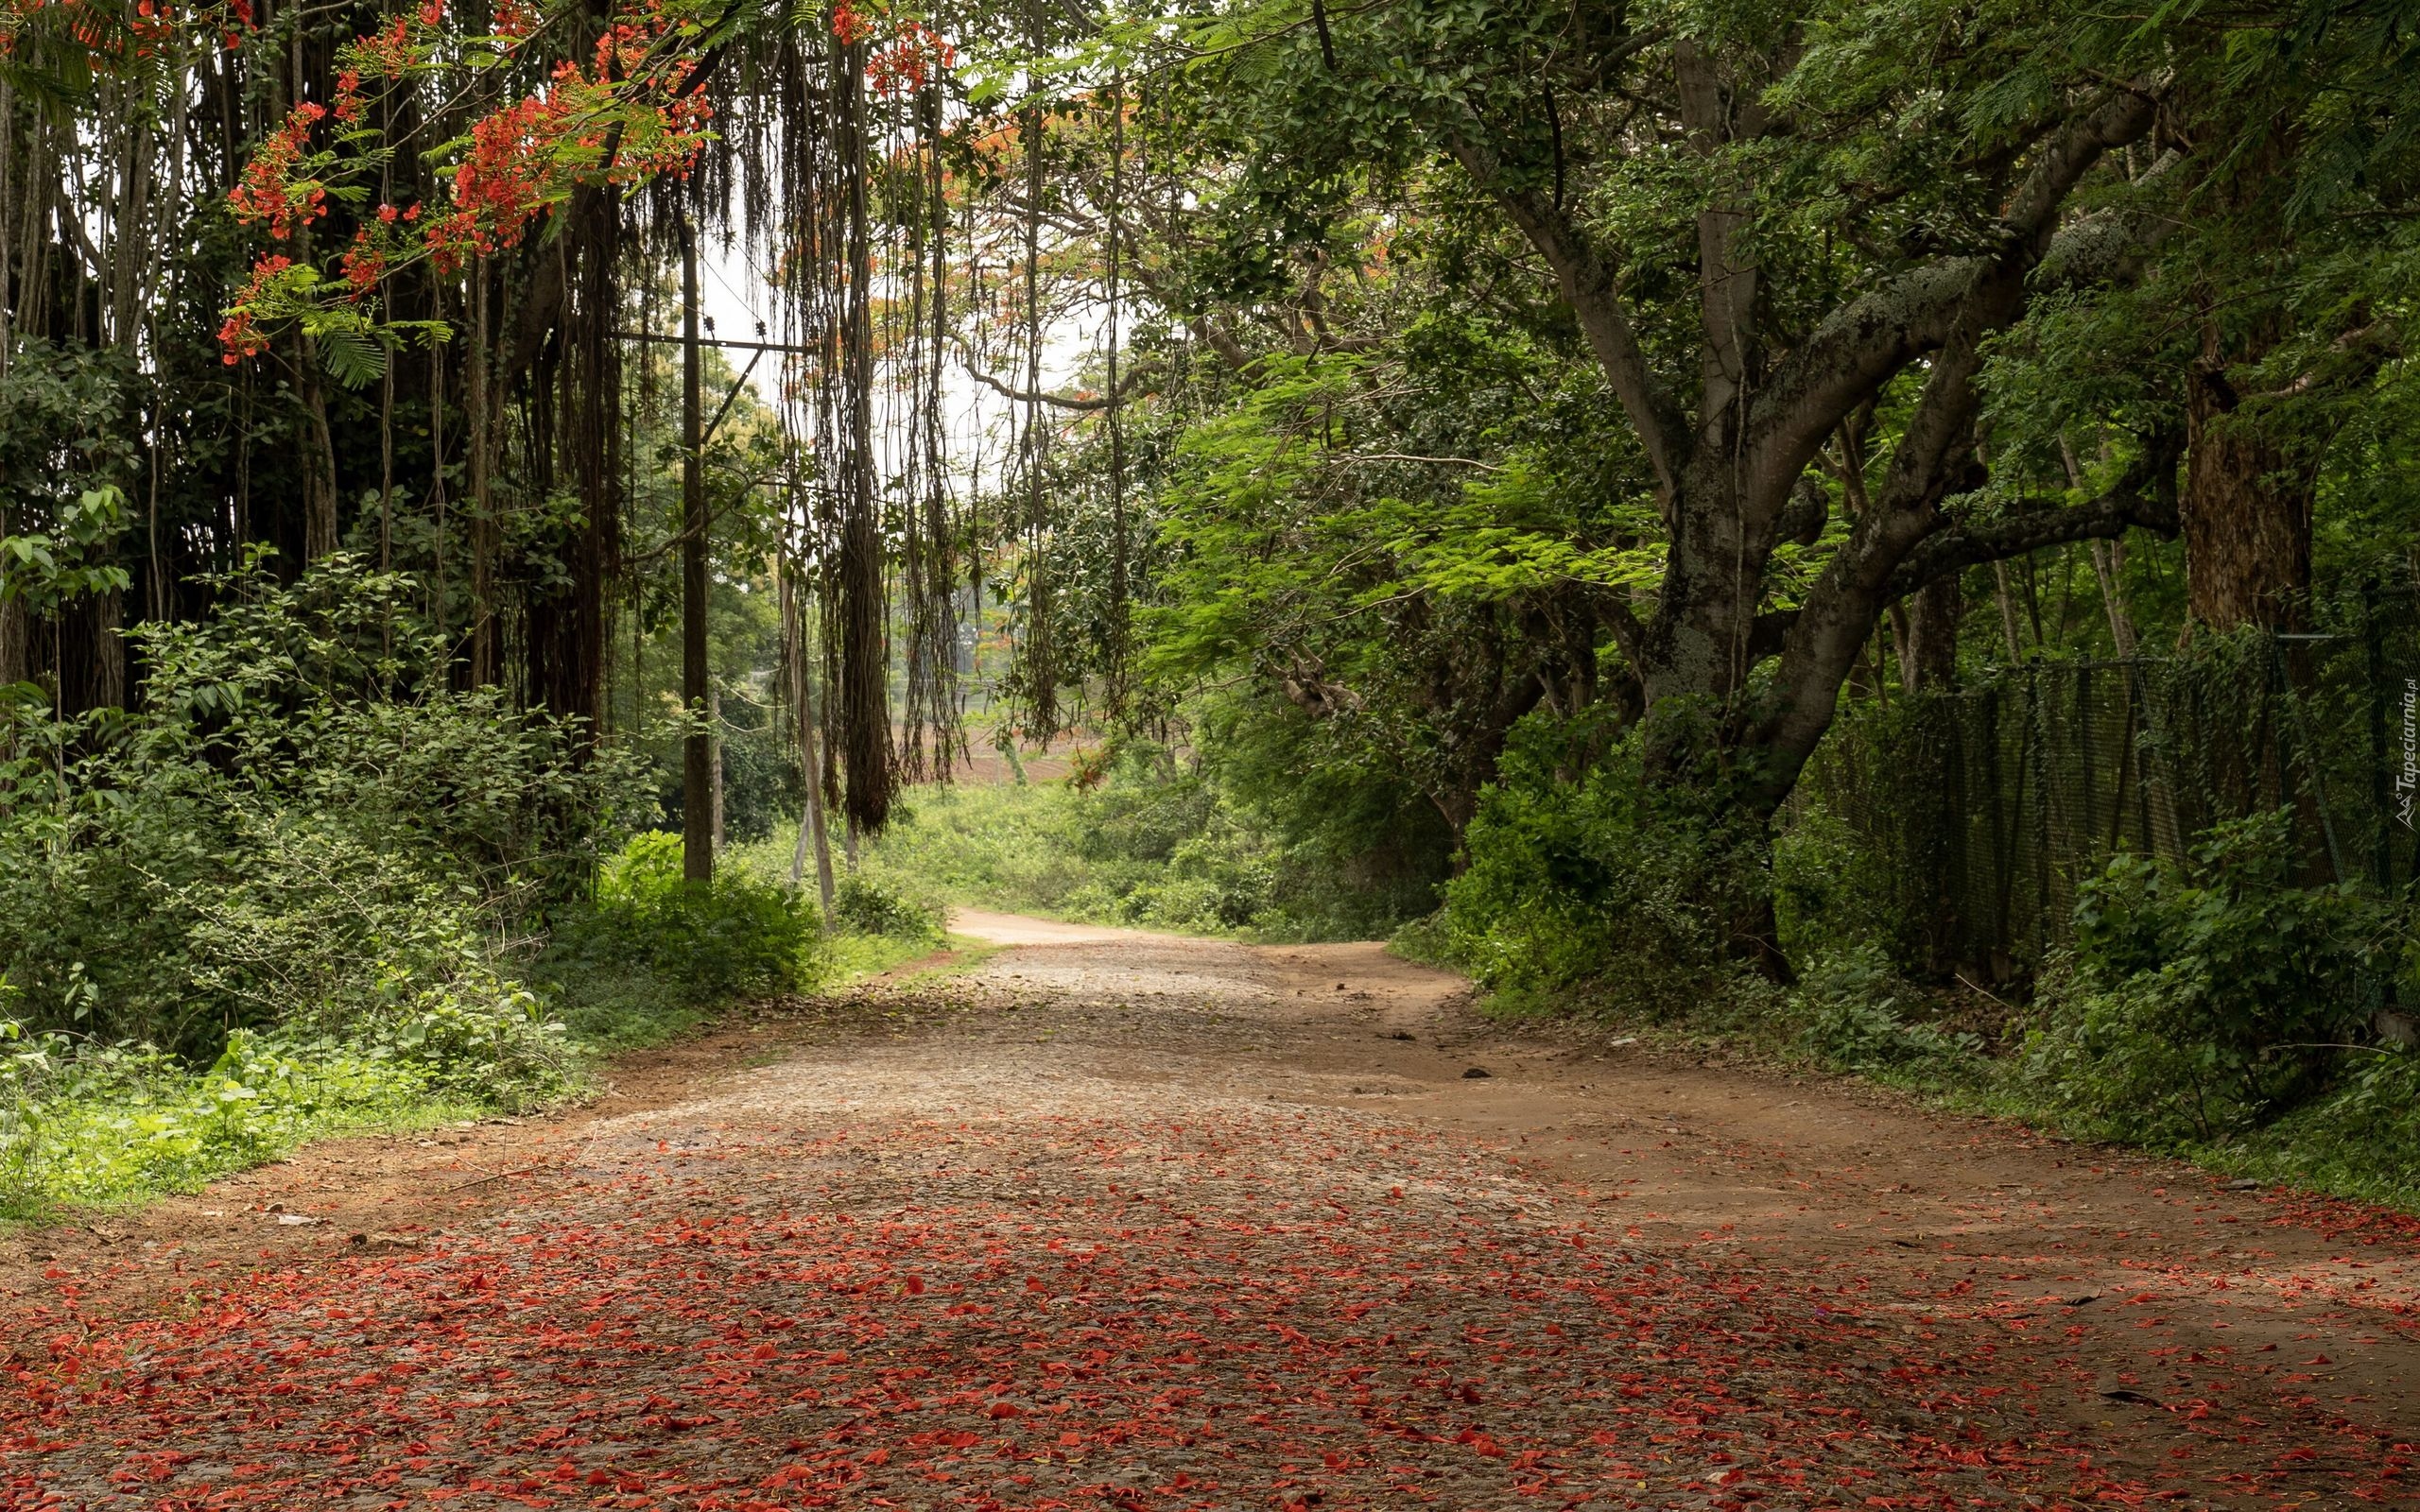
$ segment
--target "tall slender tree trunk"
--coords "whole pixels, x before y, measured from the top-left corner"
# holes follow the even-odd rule
[[[315,562],[336,551],[339,540],[334,447],[317,343],[308,335],[298,336],[296,370],[307,424],[302,505],[303,513],[302,549],[305,562]]]
[[[722,720],[720,715],[719,680],[710,677],[708,680],[707,718],[711,757],[711,833],[714,850],[718,853],[726,842],[726,775]]]
[[[1956,686],[1958,637],[1964,609],[1962,586],[1957,576],[1951,575],[1924,587],[1905,600],[1905,635],[1897,648],[1904,685],[1911,692],[1945,692]]]
[[[2125,544],[2122,537],[2104,541],[2090,541],[2091,557],[2117,657],[2131,660],[2137,652],[2137,637],[2125,598],[2123,581]]]
[[[838,582],[841,625],[839,697],[846,802],[851,832],[879,833],[888,816],[892,782],[881,529],[873,486],[877,462],[873,433],[872,249],[867,199],[869,157],[863,104],[864,45],[835,45],[838,135],[846,195],[848,274],[840,339],[846,419],[839,465],[843,471]]]
[[[13,88],[0,77],[0,384],[5,384],[9,373],[14,343],[15,265],[14,177],[15,142]]]
[[[493,435],[491,277],[484,258],[475,261],[472,286],[473,338],[467,352],[467,438],[471,498],[471,680],[475,686],[489,686],[498,679],[493,574],[496,527],[493,480]]]
[[[817,868],[823,926],[830,928],[835,902],[836,885],[822,794],[823,781],[820,756],[821,739],[815,711],[801,582],[785,561],[781,566],[782,623],[795,739],[800,758],[804,800],[801,827],[793,848],[790,875],[793,887],[803,881],[804,865],[811,847]]]
[[[445,470],[445,353],[450,343],[430,342],[428,418],[431,452],[430,500],[434,524],[429,593],[429,616],[439,642],[445,643],[448,621],[447,604],[446,541],[448,526],[448,504]],[[444,284],[441,281],[431,284],[430,318],[442,321]]]
[[[711,884],[715,867],[714,778],[712,742],[706,724],[709,668],[707,627],[707,512],[702,472],[702,413],[700,302],[695,230],[684,213],[680,223],[683,278],[682,625],[683,662],[682,699],[689,723],[683,745],[683,829],[685,879],[698,886]]]

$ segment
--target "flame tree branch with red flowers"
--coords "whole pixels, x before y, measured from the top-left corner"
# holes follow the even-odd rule
[[[451,333],[444,321],[383,319],[377,290],[396,271],[424,262],[441,275],[516,245],[561,212],[581,189],[626,190],[663,177],[683,178],[713,136],[693,47],[709,25],[655,0],[625,7],[603,29],[586,60],[559,60],[541,85],[490,110],[441,149],[452,192],[442,202],[371,206],[371,179],[390,150],[368,120],[370,91],[425,76],[491,69],[517,60],[541,26],[534,13],[508,4],[490,36],[465,39],[444,31],[441,0],[431,1],[341,49],[335,104],[295,104],[281,129],[258,146],[228,204],[234,218],[280,245],[296,242],[336,199],[366,212],[332,270],[276,249],[263,252],[226,312],[218,341],[230,365],[266,350],[271,331],[290,323],[323,343],[340,378],[363,383],[380,370],[372,341],[392,348],[412,336],[444,340]]]

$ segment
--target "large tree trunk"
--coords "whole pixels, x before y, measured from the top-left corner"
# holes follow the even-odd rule
[[[1570,210],[1559,133],[1500,131],[1462,101],[1437,108],[1429,129],[1543,257],[1638,442],[1668,535],[1660,594],[1651,616],[1609,599],[1603,612],[1643,691],[1646,776],[1739,838],[1741,865],[1763,865],[1753,851],[1837,713],[1841,687],[1892,605],[1930,593],[1921,680],[1949,675],[1956,574],[1967,567],[2151,523],[2171,496],[2148,465],[2092,504],[1977,518],[1943,509],[1974,468],[1983,355],[1992,335],[2020,319],[2036,290],[2121,279],[2157,226],[2127,214],[2072,216],[2068,197],[2111,151],[2144,139],[2157,117],[2152,88],[2118,83],[2085,100],[2007,164],[1992,242],[1886,274],[1780,344],[1766,330],[1750,163],[1729,148],[1769,133],[1770,84],[1789,70],[1797,41],[1756,58],[1683,37],[1672,40],[1668,60],[1685,140],[1705,157],[1709,198],[1697,215],[1698,371],[1680,371],[1650,352],[1631,306],[1625,253]],[[1841,428],[1905,374],[1918,387],[1876,488],[1859,467],[1841,481],[1864,503],[1816,578],[1775,604],[1777,543],[1812,538],[1790,506],[1808,469]],[[1781,975],[1769,908],[1752,894],[1727,920],[1743,953]]]
[[[540,350],[556,355],[537,361],[534,387],[554,395],[551,439],[556,460],[582,503],[581,515],[557,548],[565,570],[562,578],[527,587],[523,638],[529,697],[558,715],[581,720],[585,742],[602,729],[606,715],[607,596],[620,556],[621,433],[612,419],[621,413],[621,358],[612,331],[618,312],[613,278],[621,234],[618,205],[612,196],[585,190],[576,195],[557,253],[567,268],[562,301],[552,304],[548,327],[559,340]]]
[[[2263,425],[2263,417],[2246,410],[2214,354],[2196,366],[2188,380],[2187,472],[2178,516],[2186,548],[2188,612],[2194,624],[2222,632],[2249,626],[2290,629],[2301,626],[2309,581],[2315,473],[2312,466]]]
[[[1956,685],[1958,636],[1964,607],[1959,576],[1952,573],[1926,586],[1905,599],[1905,636],[1898,649],[1904,683],[1910,692],[1939,692],[1951,690]]]

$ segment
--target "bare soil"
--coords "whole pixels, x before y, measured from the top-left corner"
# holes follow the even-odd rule
[[[2420,1226],[2394,1214],[2221,1183],[2205,1174],[1924,1109],[1867,1087],[1682,1058],[1583,1032],[1508,1028],[1474,1014],[1464,983],[1361,945],[1266,948],[967,913],[953,927],[1010,947],[945,982],[908,971],[830,1000],[751,1006],[686,1043],[618,1061],[608,1094],[581,1108],[415,1137],[333,1140],[187,1198],[0,1240],[0,1350],[16,1388],[0,1411],[0,1506],[2420,1506],[2410,1468],[2420,1435]]]

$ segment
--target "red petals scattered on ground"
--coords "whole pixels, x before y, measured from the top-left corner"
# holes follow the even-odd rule
[[[2334,1340],[2253,1356],[2168,1347],[2161,1324],[2201,1273],[2146,1266],[2136,1291],[2063,1297],[2034,1267],[1976,1278],[1974,1255],[1921,1292],[1847,1254],[1804,1255],[1727,1231],[1678,1233],[1633,1202],[1587,1193],[1482,1140],[1226,1090],[1289,1031],[1274,1010],[1157,1010],[1146,1023],[1115,1000],[1096,1013],[1020,1014],[759,1072],[717,1100],[595,1125],[579,1165],[547,1166],[520,1208],[404,1252],[268,1270],[121,1321],[83,1314],[74,1297],[12,1321],[0,1409],[0,1507],[227,1507],[1009,1508],[1993,1507],[2295,1503],[2410,1505],[2409,1451],[2295,1393]],[[2089,1326],[2141,1340],[2141,1383],[2079,1383],[2076,1343]],[[2166,1435],[2131,1437],[2127,1471],[2075,1427],[2078,1392]],[[1084,1071],[1086,1035],[1121,1078]]]
[[[707,1160],[649,1152],[546,1213],[453,1236],[430,1253],[264,1275],[183,1313],[80,1334],[63,1319],[43,1359],[15,1361],[5,1440],[9,1504],[151,1507],[489,1504],[769,1508],[850,1506],[1994,1505],[2019,1488],[2080,1497],[2149,1491],[2105,1481],[2080,1448],[1970,1424],[1977,1387],[1951,1360],[1897,1358],[1871,1325],[1743,1275],[1640,1256],[1477,1149],[1322,1115],[1181,1125],[1076,1120],[907,1125],[824,1140],[731,1142]]]

